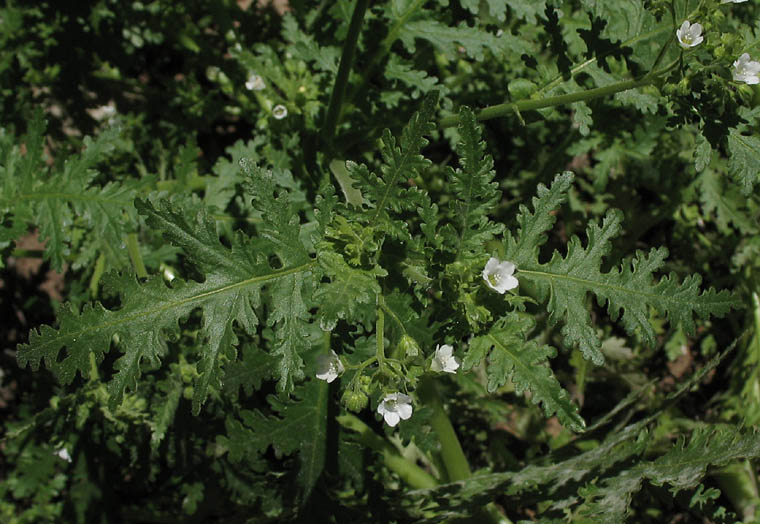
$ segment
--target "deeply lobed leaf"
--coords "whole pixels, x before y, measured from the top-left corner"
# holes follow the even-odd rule
[[[109,383],[110,402],[113,407],[120,402],[125,392],[136,388],[143,359],[157,365],[166,352],[166,335],[179,332],[179,323],[198,307],[203,313],[202,335],[207,342],[198,364],[199,377],[195,386],[193,409],[197,414],[211,389],[221,390],[224,361],[235,361],[237,338],[234,331],[236,324],[252,335],[260,321],[255,310],[262,304],[261,291],[266,288],[268,300],[280,304],[288,300],[290,305],[268,319],[269,325],[282,326],[284,335],[272,352],[279,357],[279,386],[282,391],[291,391],[295,381],[303,377],[301,353],[309,341],[298,337],[298,324],[305,322],[306,308],[300,295],[293,293],[310,273],[311,261],[295,266],[273,269],[257,255],[250,240],[238,236],[231,249],[222,245],[216,235],[214,221],[201,210],[191,223],[176,205],[165,201],[155,203],[138,200],[135,204],[147,218],[149,224],[164,231],[167,239],[193,253],[206,279],[202,282],[173,280],[171,289],[157,276],[140,283],[130,274],[117,274],[109,276],[106,285],[120,296],[121,302],[119,309],[109,310],[99,305],[86,307],[81,313],[70,308],[63,309],[57,330],[46,326],[31,334],[29,343],[18,347],[19,364],[37,369],[42,361],[65,383],[70,383],[78,372],[85,376],[89,375],[91,353],[99,363],[115,339],[124,354],[115,363],[116,373]]]
[[[567,392],[561,386],[550,368],[546,364],[548,359],[556,355],[556,350],[549,346],[539,344],[526,338],[535,325],[535,321],[529,316],[516,313],[511,313],[494,324],[486,334],[473,337],[463,363],[465,371],[476,366],[487,356],[488,391],[493,392],[510,380],[514,383],[517,394],[530,391],[534,404],[542,403],[547,416],[556,415],[561,423],[574,431],[582,431],[586,424],[579,415],[577,406],[572,403]]]
[[[298,481],[301,489],[300,500],[306,500],[324,468],[327,448],[327,404],[329,386],[325,381],[310,380],[296,390],[295,395],[300,401],[284,403],[272,396],[268,398],[275,415],[268,416],[258,411],[243,411],[240,416],[242,420],[230,417],[226,421],[227,437],[220,437],[220,443],[227,448],[231,460],[238,461],[264,454],[271,445],[278,453],[287,454],[298,453],[300,468],[298,474]]]
[[[497,183],[493,181],[495,175],[492,156],[486,154],[486,143],[482,139],[481,128],[477,123],[475,116],[469,108],[463,107],[460,111],[460,124],[458,128],[462,139],[456,149],[460,159],[461,169],[448,168],[447,173],[451,186],[450,191],[456,198],[452,201],[451,212],[457,227],[458,237],[453,248],[458,259],[470,256],[481,256],[484,245],[503,230],[503,225],[492,222],[488,216],[502,196]]]
[[[650,308],[654,308],[690,334],[694,328],[694,315],[704,318],[710,315],[722,316],[741,303],[728,291],[700,290],[701,277],[692,274],[681,282],[673,275],[656,279],[655,274],[663,265],[668,251],[663,248],[651,250],[648,254],[638,253],[634,258],[624,260],[621,266],[604,273],[601,270],[603,258],[609,253],[611,239],[621,232],[622,213],[614,210],[609,211],[600,225],[591,222],[586,230],[587,242],[585,248],[578,237],[571,237],[565,256],[556,251],[548,263],[542,264],[537,259],[538,249],[546,240],[545,232],[553,225],[555,219],[550,214],[563,200],[572,180],[570,172],[558,176],[550,189],[539,185],[539,197],[533,201],[535,212],[522,207],[517,219],[521,231],[516,239],[508,234],[504,246],[505,258],[517,263],[520,277],[534,283],[538,300],[546,302],[551,322],[563,324],[562,334],[568,347],[579,347],[586,358],[599,365],[604,362],[600,341],[592,323],[586,300],[589,293],[595,294],[599,305],[606,306],[613,320],[619,319],[630,334],[638,334],[651,346],[654,342],[654,332],[649,320]]]

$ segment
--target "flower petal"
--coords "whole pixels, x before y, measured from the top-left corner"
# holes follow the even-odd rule
[[[394,411],[389,411],[384,414],[384,419],[387,424],[392,427],[396,426],[399,422],[400,418],[399,414]]]
[[[401,419],[405,420],[409,419],[412,415],[413,409],[410,404],[401,404],[397,406],[397,411],[398,415]]]

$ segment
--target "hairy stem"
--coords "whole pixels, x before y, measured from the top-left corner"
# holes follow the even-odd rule
[[[383,312],[384,301],[382,295],[378,295],[377,300],[376,338],[377,342],[376,353],[376,358],[379,366],[382,368],[385,362],[384,343],[384,310]]]
[[[665,26],[636,36],[619,44],[624,47],[631,46],[634,44],[651,38],[667,31],[673,32],[675,27],[669,26]],[[589,59],[573,67],[570,71],[570,77],[573,77],[594,63],[600,58],[609,56],[610,52],[606,52]],[[560,73],[551,81],[538,90],[536,94],[541,95],[549,91],[566,80]],[[672,39],[666,42],[660,52],[663,53],[665,49],[672,43]],[[653,71],[659,62],[659,56],[651,67]]]
[[[466,479],[472,475],[469,465],[453,427],[445,410],[439,393],[432,377],[427,376],[421,380],[418,392],[422,402],[434,410],[430,421],[433,432],[437,435],[441,445],[441,454],[449,480],[453,482]]]
[[[430,422],[432,430],[438,437],[441,447],[441,456],[449,481],[454,482],[470,478],[472,474],[469,464],[454,429],[444,408],[443,401],[433,378],[425,375],[421,380],[418,392],[421,401],[433,410]],[[474,523],[511,524],[510,520],[498,510],[492,502],[476,511],[470,521]]]
[[[391,47],[398,37],[401,30],[408,20],[427,0],[416,0],[399,18],[390,29],[387,36],[383,39],[374,55],[370,59],[368,64],[364,69],[361,81],[352,91],[349,100],[353,100],[363,94],[369,83],[369,81],[375,74],[382,61],[390,51]]]
[[[17,258],[43,258],[44,254],[44,250],[16,248],[11,251],[11,256]]]
[[[91,277],[89,286],[90,296],[93,297],[97,296],[99,282],[105,270],[105,254],[101,253],[96,262],[92,277]]]
[[[148,274],[140,252],[137,240],[137,233],[131,233],[127,235],[127,249],[136,274],[138,278],[147,278]]]
[[[344,428],[357,432],[357,439],[360,443],[381,454],[384,464],[410,486],[416,489],[423,489],[432,488],[438,485],[436,479],[426,471],[402,457],[394,447],[386,440],[376,433],[357,417],[351,414],[344,414],[335,418]]]
[[[479,111],[475,117],[480,121],[507,116],[515,113],[520,114],[521,112],[563,105],[611,95],[620,92],[640,87],[654,83],[653,75],[648,75],[638,80],[627,80],[605,86],[572,93],[539,99],[527,99],[487,107]],[[459,115],[452,115],[441,119],[440,124],[442,128],[454,126],[459,123]]]
[[[361,27],[368,4],[368,0],[357,0],[344,45],[338,72],[336,77],[322,131],[323,139],[330,141],[334,134],[340,115],[350,72],[357,43]]]

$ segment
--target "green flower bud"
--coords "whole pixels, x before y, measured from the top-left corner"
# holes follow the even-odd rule
[[[752,85],[751,87],[753,92],[753,96],[751,104],[752,108],[760,106],[760,85]]]
[[[357,413],[368,407],[368,397],[364,392],[351,389],[347,389],[343,394],[341,400],[344,406],[349,410]]]
[[[755,86],[744,84],[737,87],[737,91],[742,101],[746,105],[751,105],[753,101],[755,94],[753,87]]]
[[[399,344],[399,348],[401,351],[401,358],[408,357],[412,358],[418,356],[420,353],[420,348],[416,341],[413,338],[406,334],[401,337]]]

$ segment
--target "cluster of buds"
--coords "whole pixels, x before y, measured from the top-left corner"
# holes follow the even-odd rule
[[[482,272],[482,276],[488,287],[501,294],[518,286],[518,281],[514,274],[517,267],[514,263],[491,257]],[[412,396],[399,392],[391,392],[384,395],[377,408],[377,412],[390,427],[394,427],[402,420],[408,420],[413,414]],[[430,372],[456,374],[462,362],[454,354],[454,347],[449,344],[438,344],[427,366]],[[368,403],[367,389],[370,381],[369,377],[354,377],[342,397],[342,402],[349,410],[357,412],[367,407]],[[338,354],[331,350],[326,354],[320,355],[317,360],[316,378],[331,383],[345,372],[346,367]],[[399,339],[398,348],[403,358],[416,358],[422,353],[416,341],[406,333]]]
[[[749,53],[743,53],[733,63],[733,68],[732,77],[735,82],[742,82],[751,85],[760,84],[760,62],[751,60]],[[682,24],[676,31],[676,36],[679,44],[682,48],[687,49],[695,47],[705,40],[702,34],[703,26],[698,23],[692,24],[689,20],[685,20]],[[748,0],[721,0],[721,4],[732,3],[742,3]]]

